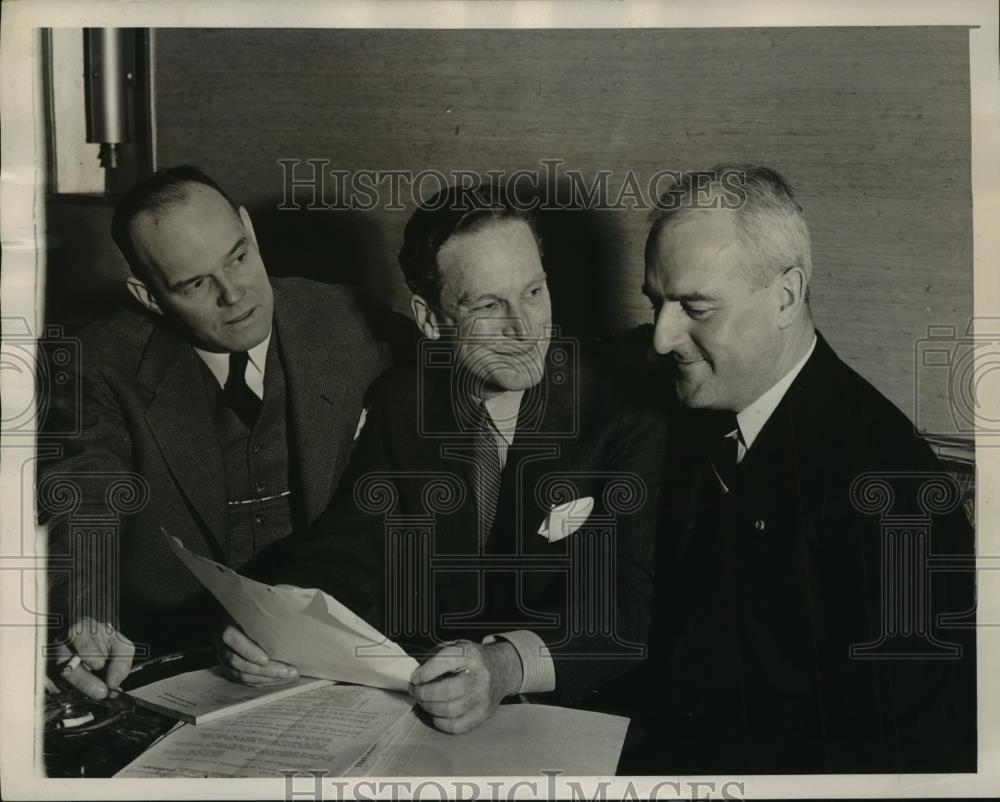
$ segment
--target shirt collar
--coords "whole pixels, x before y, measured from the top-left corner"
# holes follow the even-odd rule
[[[195,347],[194,349],[209,369],[220,385],[224,387],[228,378],[229,368],[229,352],[216,352],[208,351]],[[267,353],[273,330],[262,341],[248,351],[249,362],[258,370],[262,377],[264,373]]]
[[[497,431],[509,446],[512,442],[516,429],[519,411],[524,391],[520,390],[501,393],[488,399],[484,403],[493,424]]]
[[[739,428],[739,433],[745,447],[748,450],[764,426],[815,349],[817,338],[814,332],[811,345],[808,350],[798,363],[794,366],[774,385],[752,404],[737,414],[737,421]]]

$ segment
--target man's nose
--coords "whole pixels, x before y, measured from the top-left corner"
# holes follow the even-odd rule
[[[530,336],[531,328],[525,316],[518,310],[512,310],[512,314],[504,319],[503,334],[508,338],[521,340],[526,339]]]
[[[231,306],[240,302],[246,293],[246,289],[223,272],[216,277],[219,290],[218,301],[219,306]]]
[[[653,344],[654,350],[661,355],[666,355],[677,349],[682,343],[688,339],[687,325],[687,318],[679,302],[664,302],[657,314],[654,327]]]

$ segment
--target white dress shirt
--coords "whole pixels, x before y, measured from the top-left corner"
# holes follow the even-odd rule
[[[506,465],[507,453],[515,434],[520,407],[524,391],[510,391],[492,397],[484,402],[497,438],[498,453],[501,469]]]
[[[248,386],[258,398],[263,399],[264,391],[264,375],[267,353],[271,336],[270,331],[268,336],[260,343],[248,351],[249,358],[245,374],[245,379]],[[207,366],[221,387],[225,387],[229,372],[229,352],[211,352],[195,347],[195,351]]]

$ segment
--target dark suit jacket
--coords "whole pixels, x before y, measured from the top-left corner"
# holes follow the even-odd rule
[[[636,726],[646,737],[620,768],[628,773],[776,773],[976,771],[975,637],[971,629],[945,628],[936,618],[943,613],[975,613],[972,571],[939,573],[894,571],[896,585],[883,579],[884,549],[922,543],[928,554],[972,559],[973,535],[950,479],[904,415],[838,358],[821,336],[812,355],[741,462],[732,495],[722,495],[707,460],[708,440],[697,413],[689,413],[667,453],[671,463],[665,492],[652,656],[635,708]],[[922,627],[912,603],[924,597],[930,637],[883,638],[883,631]],[[919,489],[928,478],[941,491],[936,501]],[[915,659],[889,659],[889,653],[931,653]],[[884,540],[883,524],[896,526],[894,540]],[[895,618],[886,623],[882,603],[885,597]],[[868,472],[880,473],[880,482],[862,484]],[[851,648],[884,641],[878,646],[851,654]],[[943,644],[953,644],[961,650],[957,658]],[[910,604],[899,599],[900,588],[909,593]]]
[[[544,381],[525,393],[505,466],[493,536],[481,554],[476,532],[476,508],[462,454],[470,455],[470,437],[463,433],[449,378],[394,367],[373,385],[366,425],[334,503],[318,521],[309,541],[288,563],[283,579],[295,585],[323,588],[412,652],[425,652],[433,643],[465,637],[478,642],[484,635],[519,629],[533,630],[549,645],[557,674],[553,699],[573,702],[631,666],[644,655],[652,588],[653,547],[662,429],[656,417],[625,409],[595,376],[569,359],[553,367],[553,344]],[[577,532],[551,544],[537,532],[552,504],[589,497],[595,500],[594,510]]]
[[[227,497],[222,456],[199,358],[191,346],[161,319],[130,308],[84,330],[81,344],[82,434],[65,442],[66,456],[43,467],[40,478],[39,509],[51,511],[52,603],[55,612],[65,613],[71,594],[78,613],[88,614],[88,597],[109,592],[99,585],[97,560],[114,558],[121,630],[138,644],[147,644],[156,652],[205,640],[210,610],[208,594],[167,548],[160,527],[182,540],[189,550],[225,562],[227,527]],[[383,357],[347,289],[301,279],[274,279],[274,330],[286,378],[287,423],[293,486],[293,515],[306,526],[326,507],[348,460],[367,387],[384,367]],[[120,534],[111,554],[77,550],[73,587],[68,585],[69,521],[122,512]],[[148,489],[130,500],[127,492],[114,492],[111,474],[138,473]],[[76,504],[59,501],[63,477],[78,487]],[[262,568],[273,562],[265,556],[255,562]]]

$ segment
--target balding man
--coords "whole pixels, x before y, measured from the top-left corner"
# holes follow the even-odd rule
[[[126,284],[139,305],[93,325],[81,335],[82,433],[67,443],[66,457],[42,470],[40,506],[62,482],[73,482],[80,501],[72,516],[106,515],[110,487],[123,476],[136,473],[149,494],[138,493],[109,552],[82,542],[65,514],[52,520],[50,554],[60,562],[73,552],[73,572],[53,574],[52,610],[63,617],[58,633],[58,670],[70,684],[100,699],[128,673],[135,641],[155,654],[209,642],[215,608],[203,587],[169,551],[160,526],[191,550],[263,579],[293,529],[306,528],[324,510],[343,470],[359,426],[364,391],[384,367],[383,358],[353,300],[344,289],[301,279],[269,280],[248,213],[203,172],[190,166],[161,170],[123,196],[115,210],[111,233],[133,271]]]
[[[930,534],[911,552],[972,558],[973,537],[952,482],[903,414],[839,358],[814,327],[808,301],[812,271],[809,229],[788,182],[770,168],[738,165],[687,176],[662,199],[647,241],[644,291],[654,307],[653,347],[670,365],[681,410],[664,487],[665,518],[659,538],[653,660],[636,719],[646,738],[624,770],[654,773],[750,773],[976,771],[975,640],[970,629],[945,626],[941,614],[968,615],[975,605],[971,573],[898,572],[876,515],[864,497],[864,482],[881,482],[900,510],[914,514],[912,538],[924,521]],[[930,503],[921,486],[937,488],[942,503]],[[905,582],[911,596],[894,592]]]

